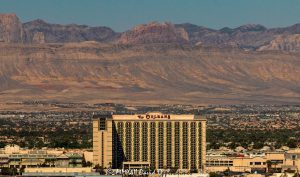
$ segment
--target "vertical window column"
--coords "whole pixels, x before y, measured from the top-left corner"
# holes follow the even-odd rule
[[[198,150],[199,154],[198,161],[198,169],[202,169],[202,164],[203,166],[202,161],[202,127],[201,122],[198,122]]]
[[[182,133],[182,168],[184,169],[188,169],[188,150],[189,152],[188,147],[188,122],[183,122]]]
[[[125,148],[126,150],[125,154],[126,152],[126,161],[131,161],[132,157],[132,131],[131,122],[126,122],[125,137],[126,135],[125,139],[126,143]]]
[[[179,122],[175,122],[175,145],[174,149],[176,150],[174,150],[175,154],[174,152],[175,158],[175,166],[173,167],[180,168],[180,124]]]
[[[134,161],[140,161],[140,124],[139,122],[135,122],[134,125]]]
[[[142,161],[148,161],[148,124],[147,122],[143,122],[142,125]]]
[[[190,127],[190,169],[194,170],[197,169],[196,164],[196,124],[195,122],[191,122]]]
[[[150,150],[151,148],[150,152],[150,156],[151,160],[150,159],[150,164],[152,168],[156,168],[156,140],[157,142],[156,137],[156,125],[155,125],[156,123],[155,122],[151,122],[150,125]]]
[[[159,122],[158,131],[158,167],[159,169],[163,169],[164,167],[164,162],[163,164],[164,160],[164,122]]]
[[[167,168],[171,168],[172,166],[172,126],[171,122],[167,122],[167,138],[166,142],[167,146],[167,151],[166,149],[167,153],[167,162],[166,164]]]

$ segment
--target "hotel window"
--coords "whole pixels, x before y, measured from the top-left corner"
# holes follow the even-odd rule
[[[191,169],[196,169],[196,127],[195,122],[191,122],[190,135],[190,157]]]
[[[151,131],[150,134],[150,158],[151,158],[150,162],[151,167],[155,167],[156,161],[155,162],[156,156],[156,127],[155,122],[151,122],[150,125],[151,126],[150,131]]]
[[[158,142],[158,147],[159,149],[158,148],[159,157],[158,155],[159,161],[159,167],[160,169],[164,168],[163,160],[164,158],[164,124],[163,122],[159,122],[159,126],[158,133],[159,131]]]
[[[134,125],[134,161],[139,161],[140,153],[140,135],[139,122],[135,122]]]
[[[118,131],[119,141],[122,145],[123,139],[123,130],[124,132],[123,126],[123,122],[119,122],[117,123]]]
[[[131,150],[132,144],[131,127],[131,122],[126,122],[126,131],[125,129],[126,135],[126,159],[127,161],[131,161],[132,154]]]
[[[183,134],[182,147],[183,145],[182,149],[183,147],[182,151],[183,151],[182,153],[183,157],[182,166],[183,164],[182,168],[185,169],[189,168],[188,167],[188,124],[187,122],[183,122],[183,129],[182,127]]]
[[[167,122],[167,168],[171,168],[172,166],[172,126],[171,122]]]
[[[175,167],[180,167],[180,124],[179,122],[175,122],[175,143],[174,141],[175,145]]]
[[[144,161],[148,161],[148,124],[147,122],[143,122],[142,125],[142,133],[143,131],[142,138],[142,160]]]
[[[198,168],[201,169],[202,169],[202,164],[203,166],[202,161],[202,127],[201,122],[198,122],[198,149],[199,157],[198,162],[199,160],[198,166],[199,164]]]
[[[124,159],[123,145],[124,131],[124,124],[123,122],[119,122],[117,123],[118,131],[117,129],[118,133],[117,132],[118,136],[117,145],[118,147],[118,155],[121,161],[125,160]]]
[[[99,130],[106,130],[106,118],[103,118],[103,117],[99,119]]]

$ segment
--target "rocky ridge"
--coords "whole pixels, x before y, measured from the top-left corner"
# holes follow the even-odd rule
[[[258,49],[259,51],[270,50],[279,50],[283,51],[298,52],[300,51],[300,34],[295,34],[293,35],[280,35],[276,37],[276,38],[269,42],[269,44],[262,46]]]
[[[77,42],[90,41],[105,42],[109,42],[119,35],[111,29],[106,27],[91,27],[84,25],[79,25],[73,24],[69,25],[51,24],[39,19],[29,22],[23,24],[24,34],[25,32],[24,41],[26,43],[33,43],[37,42],[36,39],[42,37],[43,41],[47,43],[60,43]]]
[[[18,18],[15,14],[0,14],[0,42],[15,43],[17,43],[22,42],[23,36],[23,30],[22,25]]]
[[[261,25],[255,24],[249,24],[234,28],[230,28],[226,27],[219,30],[212,29],[187,23],[179,24],[163,23],[153,22],[148,24],[138,25],[130,30],[124,32],[118,33],[107,27],[91,27],[84,25],[69,24],[69,25],[51,24],[39,19],[21,24],[16,14],[0,14],[0,42],[13,43],[23,43],[27,44],[40,43],[69,43],[76,42],[93,41],[110,44],[121,44],[132,45],[162,43],[184,44],[219,47],[236,47],[247,50],[278,50],[292,52],[300,52],[295,42],[288,43],[293,37],[293,35],[300,34],[300,24],[296,24],[288,27],[280,28],[267,28]],[[278,37],[279,36],[288,40],[284,43],[290,47],[276,47],[270,48],[271,43],[279,40]]]
[[[138,44],[157,43],[171,43],[184,44],[188,43],[189,40],[187,32],[182,28],[180,27],[176,27],[172,24],[168,23],[158,23],[154,22],[152,23],[141,25],[139,25],[133,28],[133,29],[123,33],[118,41],[119,43],[124,44]]]

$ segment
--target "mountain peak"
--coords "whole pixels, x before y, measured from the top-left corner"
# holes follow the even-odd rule
[[[237,28],[234,29],[237,30],[238,30],[242,32],[257,31],[264,31],[268,29],[264,26],[259,24],[245,24],[247,25],[243,25]]]
[[[1,20],[3,18],[18,18],[16,14],[14,13],[2,13],[4,14],[0,14],[0,15]]]
[[[165,22],[161,23],[155,22],[151,22],[151,23],[139,25],[134,27],[133,29],[123,33],[119,40],[119,43],[128,44],[134,44],[155,43],[187,43],[189,39],[187,33],[184,29],[180,27],[176,27],[176,26],[170,23]]]
[[[0,14],[0,42],[7,42],[9,43],[22,42],[22,36],[23,32],[22,29],[22,25],[19,20],[19,19],[16,15],[16,14],[11,13],[13,14]]]
[[[40,24],[44,24],[42,25],[47,24],[49,24],[47,22],[41,19],[37,19],[29,22],[27,23]]]

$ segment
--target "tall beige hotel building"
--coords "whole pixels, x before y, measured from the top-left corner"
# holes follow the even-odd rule
[[[94,116],[93,123],[93,157],[95,165],[99,164],[100,166],[108,168],[122,168],[125,164],[133,167],[136,165],[146,165],[151,168],[162,169],[174,168],[196,170],[200,171],[204,170],[206,159],[206,120],[200,116],[190,115],[173,115],[158,113],[146,113],[148,114],[136,115],[124,115]]]

